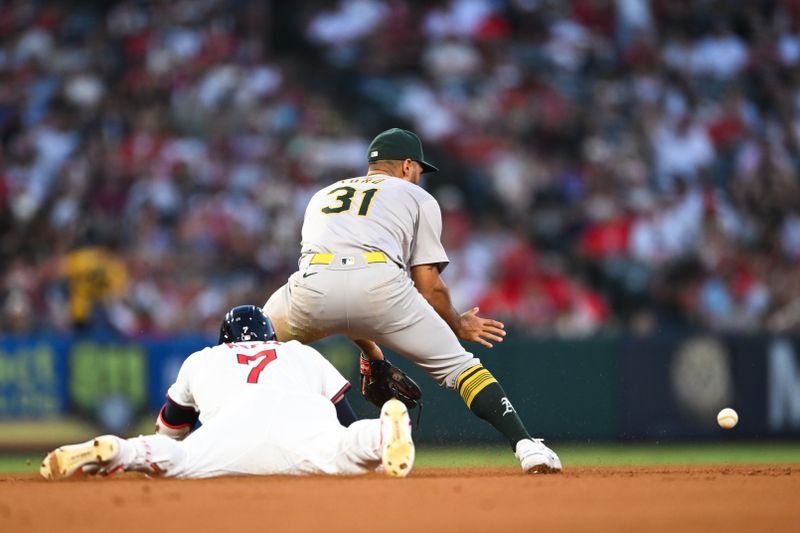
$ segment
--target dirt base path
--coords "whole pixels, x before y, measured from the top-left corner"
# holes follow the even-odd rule
[[[87,478],[49,483],[33,475],[0,476],[0,531],[92,531],[110,533],[141,531],[199,532],[270,531],[354,531],[415,533],[429,531],[634,531],[722,531],[726,533],[757,531],[795,531],[800,520],[800,465],[779,466],[708,466],[629,468],[572,468],[559,476],[524,476],[515,469],[419,469],[403,481],[376,475],[345,478],[308,477],[225,478],[188,481],[146,478],[131,473],[108,479]]]

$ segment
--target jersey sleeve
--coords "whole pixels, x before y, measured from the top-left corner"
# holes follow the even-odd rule
[[[194,409],[195,411],[199,410],[192,393],[191,386],[192,369],[197,356],[194,353],[185,360],[180,369],[175,382],[169,388],[167,392],[167,396],[169,400],[182,407],[188,407]]]
[[[437,264],[441,272],[447,266],[449,260],[441,243],[442,221],[441,213],[438,203],[431,197],[420,203],[419,219],[417,224],[416,233],[408,267],[429,264]]]
[[[307,357],[310,361],[318,376],[318,382],[320,387],[318,392],[323,396],[329,399],[334,403],[340,400],[344,394],[350,387],[349,381],[341,375],[337,369],[315,349],[308,346],[304,346]]]

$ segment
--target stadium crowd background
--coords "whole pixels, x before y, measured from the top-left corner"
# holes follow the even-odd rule
[[[0,0],[0,331],[19,333],[106,329],[133,336],[216,329],[220,314],[234,303],[263,303],[297,266],[300,224],[308,197],[323,184],[365,172],[366,144],[380,130],[397,125],[416,131],[441,172],[425,180],[444,210],[444,242],[452,261],[444,275],[460,310],[473,305],[523,331],[571,336],[621,330],[644,334],[692,327],[728,331],[800,331],[800,0],[617,0],[442,0],[345,0],[300,2],[212,0],[56,2]]]

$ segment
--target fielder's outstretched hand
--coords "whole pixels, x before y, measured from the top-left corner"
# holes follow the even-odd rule
[[[465,312],[460,315],[460,326],[457,332],[458,337],[463,340],[475,342],[489,348],[493,347],[490,341],[501,342],[506,334],[503,323],[490,319],[483,318],[477,315],[479,308],[475,307],[470,310]]]

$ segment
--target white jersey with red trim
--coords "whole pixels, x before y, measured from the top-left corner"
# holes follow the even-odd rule
[[[173,402],[199,411],[200,421],[205,424],[237,397],[256,388],[268,390],[317,395],[330,400],[335,403],[350,386],[349,382],[315,349],[295,341],[283,343],[274,341],[224,344],[203,349],[190,355],[181,366],[176,381],[169,389],[167,394]]]

